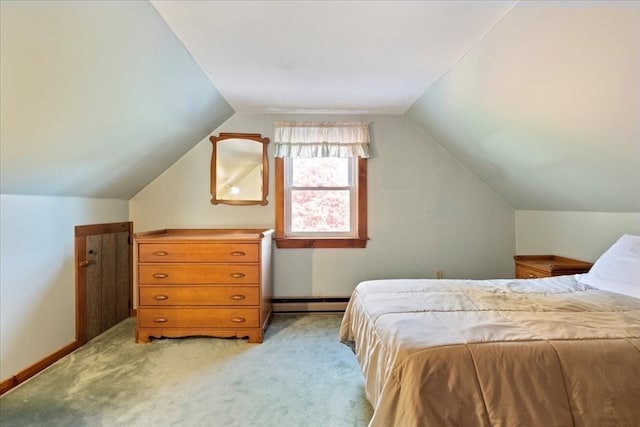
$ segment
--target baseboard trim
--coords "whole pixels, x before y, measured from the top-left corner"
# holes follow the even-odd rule
[[[344,312],[349,301],[349,297],[292,297],[290,298],[276,298],[272,299],[272,307],[274,313],[311,313]]]
[[[61,349],[39,361],[0,383],[0,395],[1,395],[22,383],[56,362],[56,361],[78,349],[81,345],[79,341],[74,341]]]

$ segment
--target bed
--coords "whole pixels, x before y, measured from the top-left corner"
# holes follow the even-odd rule
[[[358,284],[349,302],[340,330],[340,340],[353,348],[365,378],[365,392],[374,409],[370,427],[414,426],[640,426],[640,237],[624,235],[598,260],[587,274],[523,280],[501,279],[497,280],[399,279],[366,281]]]

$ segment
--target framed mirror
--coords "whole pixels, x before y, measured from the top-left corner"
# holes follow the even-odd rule
[[[220,135],[210,137],[213,147],[211,161],[211,204],[250,205],[267,205],[268,177],[267,146],[270,139],[259,134],[245,133],[220,133]]]

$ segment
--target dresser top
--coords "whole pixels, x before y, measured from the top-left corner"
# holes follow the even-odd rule
[[[137,242],[151,242],[174,241],[186,242],[203,241],[230,241],[259,240],[274,233],[273,229],[162,229],[137,233],[133,234]]]

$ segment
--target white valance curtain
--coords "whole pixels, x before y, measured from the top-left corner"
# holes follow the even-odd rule
[[[321,157],[355,157],[370,158],[370,147],[368,122],[301,122],[279,121],[274,123],[274,135],[275,157],[302,157],[306,158]]]

